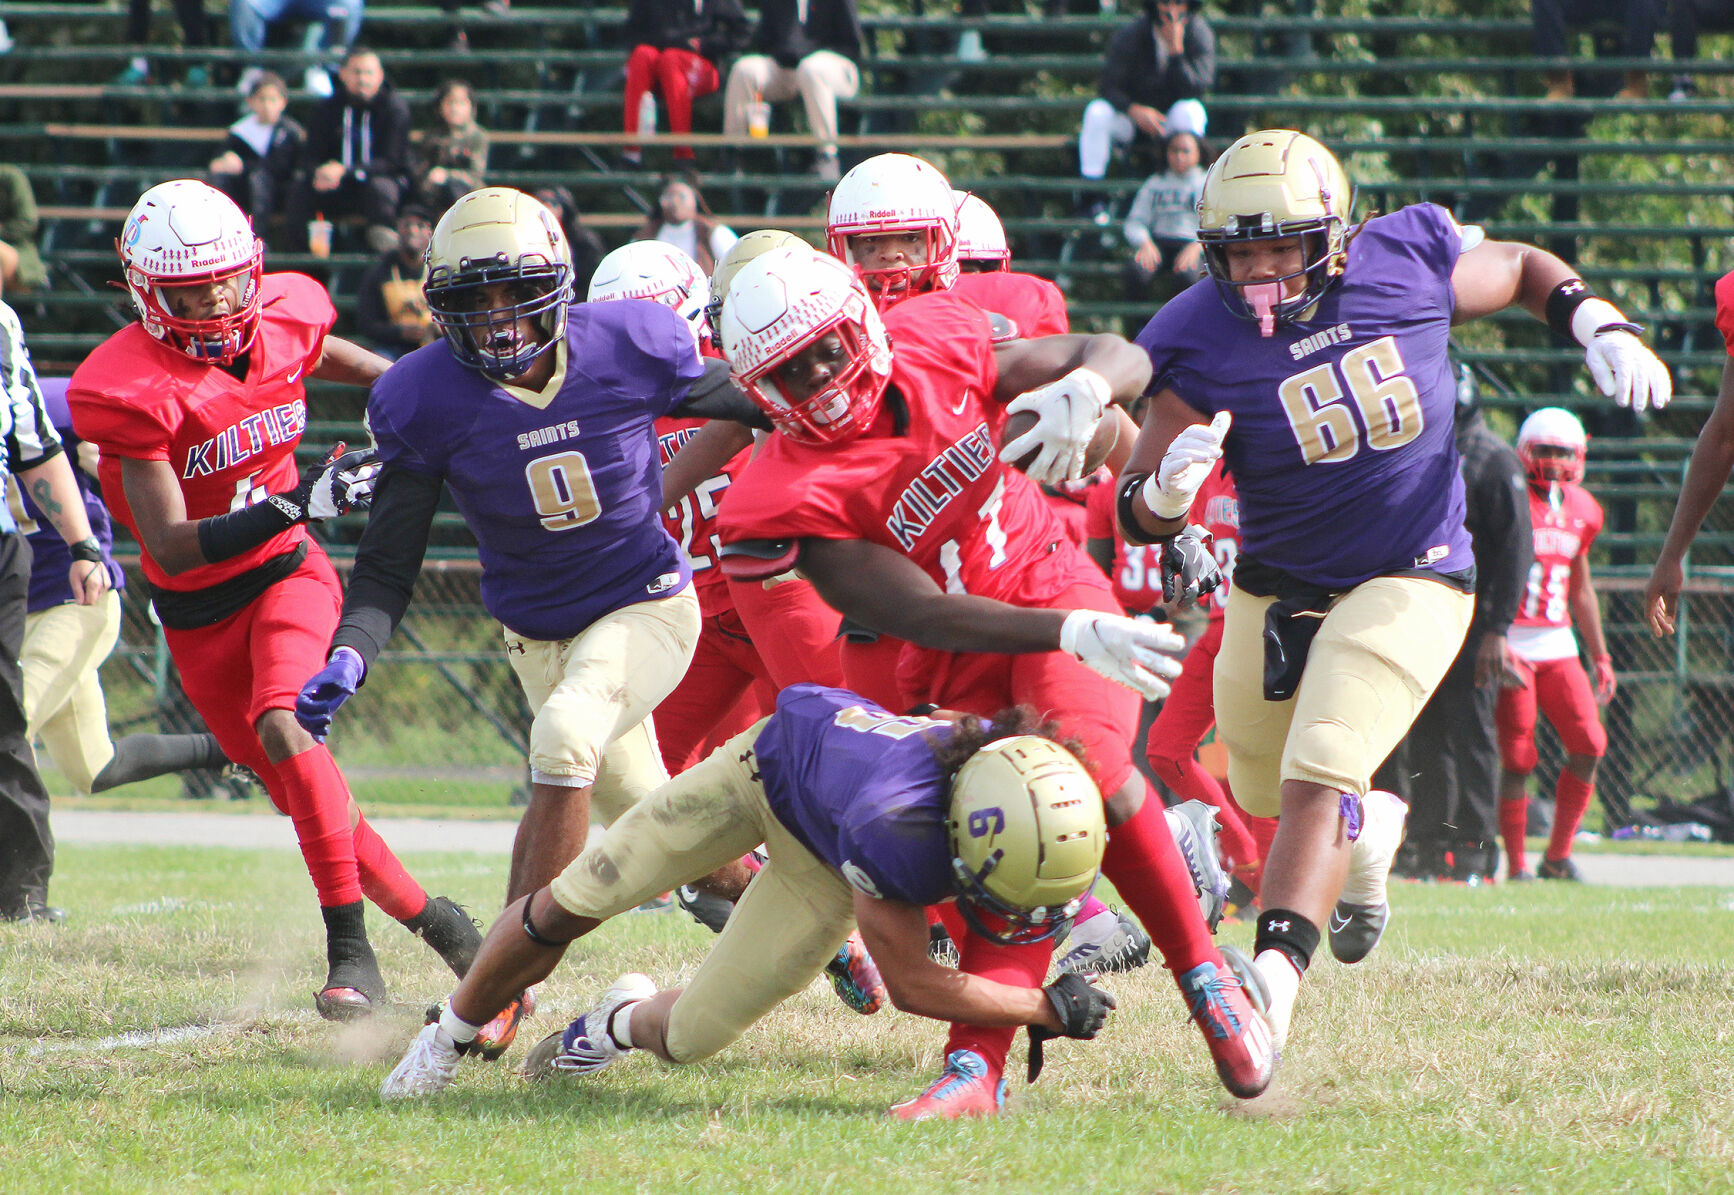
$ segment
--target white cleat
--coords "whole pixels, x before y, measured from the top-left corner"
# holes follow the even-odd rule
[[[423,1027],[404,1056],[382,1084],[380,1091],[381,1098],[388,1101],[429,1096],[443,1090],[453,1078],[462,1055],[457,1045],[436,1021]]]
[[[1219,845],[1220,825],[1215,808],[1199,800],[1189,800],[1164,810],[1165,820],[1192,877],[1201,912],[1210,931],[1214,934],[1225,909],[1230,884],[1228,875],[1222,866]]]
[[[1333,955],[1346,965],[1358,962],[1370,954],[1382,936],[1389,919],[1387,884],[1391,865],[1404,837],[1408,807],[1395,794],[1373,789],[1362,799],[1363,823],[1360,835],[1352,845],[1349,871],[1329,924],[1329,942]]]
[[[602,1070],[629,1051],[618,1044],[609,1030],[615,1014],[626,1006],[657,995],[657,988],[646,975],[630,973],[620,977],[605,993],[598,1006],[574,1020],[564,1029],[547,1036],[528,1053],[523,1068],[524,1077],[531,1080],[542,1080],[555,1075],[586,1075]]]

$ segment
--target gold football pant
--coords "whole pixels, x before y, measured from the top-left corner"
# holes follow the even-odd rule
[[[121,619],[120,595],[110,590],[96,605],[62,604],[27,616],[20,665],[23,673],[25,713],[32,742],[39,735],[57,768],[78,791],[89,794],[95,777],[114,756],[98,669],[117,643]]]
[[[1290,700],[1274,703],[1263,699],[1263,630],[1266,611],[1276,598],[1252,596],[1236,586],[1230,589],[1222,646],[1214,669],[1214,697],[1218,728],[1229,752],[1229,781],[1237,803],[1254,816],[1276,816],[1280,813],[1282,780],[1299,780],[1358,795],[1367,793],[1372,774],[1403,737],[1459,652],[1473,611],[1474,597],[1439,582],[1413,577],[1377,577],[1353,588],[1334,600],[1310,648],[1299,688]]]
[[[577,916],[605,920],[710,872],[764,843],[768,859],[736,905],[725,928],[670,1012],[666,1039],[670,1056],[681,1062],[698,1061],[717,1053],[783,1000],[803,989],[824,969],[854,925],[852,890],[837,871],[816,857],[777,820],[768,805],[752,751],[763,720],[625,812],[550,885],[551,893],[562,907]]]

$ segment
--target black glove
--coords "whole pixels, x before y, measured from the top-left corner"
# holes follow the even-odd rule
[[[1215,590],[1222,582],[1223,576],[1212,551],[1212,537],[1206,529],[1195,524],[1187,526],[1162,546],[1160,557],[1161,582],[1165,603],[1173,607],[1196,605],[1205,594]]]
[[[1065,974],[1042,990],[1064,1027],[1058,1032],[1035,1025],[1028,1026],[1029,1050],[1027,1082],[1034,1083],[1043,1069],[1043,1046],[1046,1041],[1061,1036],[1084,1040],[1093,1040],[1106,1023],[1110,1011],[1117,1008],[1113,995],[1079,974]]]

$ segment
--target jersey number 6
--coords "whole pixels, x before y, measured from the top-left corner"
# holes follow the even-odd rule
[[[1375,451],[1389,451],[1413,441],[1423,428],[1423,416],[1416,388],[1408,376],[1395,338],[1388,336],[1346,352],[1338,363],[1325,362],[1288,378],[1279,386],[1279,395],[1306,464],[1343,462],[1355,456],[1361,445],[1361,427],[1365,427],[1365,444]],[[1345,401],[1347,396],[1359,412],[1359,423]]]
[[[588,524],[600,516],[601,509],[585,456],[577,451],[566,451],[534,459],[526,465],[525,472],[536,511],[543,526],[550,531],[565,531]]]

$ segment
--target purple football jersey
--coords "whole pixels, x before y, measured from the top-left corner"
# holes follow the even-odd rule
[[[455,360],[443,340],[400,358],[374,386],[368,404],[368,425],[385,463],[443,478],[476,540],[483,571],[481,594],[487,612],[517,634],[546,642],[570,638],[615,608],[676,593],[690,582],[689,565],[662,523],[660,466],[654,420],[677,406],[703,371],[691,327],[670,309],[644,300],[572,305],[567,319],[565,379],[546,407],[534,406]]]
[[[1150,393],[1170,390],[1206,416],[1228,409],[1234,419],[1223,448],[1239,493],[1242,554],[1313,584],[1337,591],[1395,571],[1420,567],[1451,573],[1472,567],[1454,433],[1455,382],[1447,350],[1455,299],[1451,279],[1461,248],[1461,232],[1447,211],[1420,203],[1367,222],[1349,242],[1346,272],[1305,320],[1279,324],[1271,338],[1226,308],[1211,280],[1200,281],[1162,308],[1136,338],[1154,363]]]
[[[759,733],[753,752],[770,807],[779,821],[816,856],[840,871],[852,886],[874,897],[927,906],[954,896],[946,824],[951,788],[933,755],[930,741],[951,735],[949,722],[894,715],[851,691],[801,683],[780,692],[776,710]]]
[[[34,530],[26,530],[33,556],[26,613],[36,613],[60,605],[76,603],[69,576],[72,560],[70,549],[57,531],[47,522],[20,483],[16,490],[26,518],[34,522]],[[69,378],[39,378],[48,416],[61,436],[68,461],[84,502],[93,535],[97,539],[113,590],[119,591],[125,587],[125,574],[112,557],[113,530],[109,514],[88,475],[76,465],[78,439],[74,433],[66,396]]]

